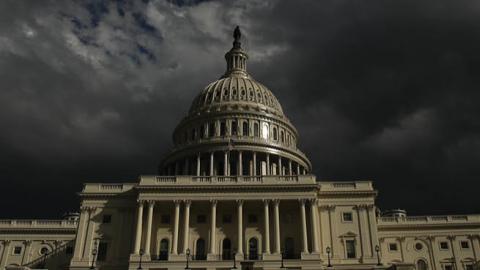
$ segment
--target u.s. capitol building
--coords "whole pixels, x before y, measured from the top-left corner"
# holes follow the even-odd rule
[[[87,183],[79,194],[81,201],[79,213],[67,216],[64,220],[0,220],[0,268],[97,269],[270,269],[368,269],[469,270],[476,269],[480,254],[480,215],[434,216],[408,216],[400,210],[381,213],[375,204],[377,193],[370,181],[350,182],[324,182],[311,175],[312,165],[307,156],[297,148],[299,135],[294,126],[285,115],[279,102],[268,88],[253,79],[247,72],[247,53],[241,48],[239,28],[234,31],[233,48],[225,54],[227,65],[226,73],[218,80],[211,83],[194,99],[188,114],[177,126],[173,134],[174,148],[161,162],[158,175],[143,175],[131,183]]]

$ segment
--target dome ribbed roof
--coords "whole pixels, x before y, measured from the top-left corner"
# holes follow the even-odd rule
[[[237,107],[246,110],[259,110],[274,114],[283,118],[284,117],[282,108],[277,99],[269,89],[260,83],[252,79],[248,76],[240,76],[232,74],[211,83],[195,98],[189,110],[190,114],[207,111],[223,110],[227,107],[235,108]]]

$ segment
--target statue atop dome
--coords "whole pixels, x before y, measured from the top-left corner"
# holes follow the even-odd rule
[[[233,34],[234,40],[233,44],[235,49],[236,48],[240,48],[241,43],[240,42],[241,36],[241,32],[239,26],[235,26],[237,27],[235,28]]]

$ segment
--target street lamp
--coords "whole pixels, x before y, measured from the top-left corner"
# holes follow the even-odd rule
[[[190,249],[187,249],[186,252],[186,265],[185,270],[191,270],[191,267],[190,269],[189,265]]]
[[[377,245],[376,244],[375,249],[377,256],[377,266],[381,266],[382,264],[381,265],[380,257],[379,253],[380,249],[379,245]]]
[[[284,253],[283,251],[280,253],[281,257],[281,264],[280,268],[281,270],[285,270],[287,269],[284,265]]]
[[[332,267],[330,259],[331,248],[330,247],[326,247],[327,256],[328,260],[328,264],[327,267]]]
[[[96,246],[92,251],[92,262],[90,268],[91,269],[95,269],[95,266],[94,266],[97,253],[98,253]]]
[[[139,265],[137,269],[140,270],[144,269],[142,267],[142,258],[144,254],[144,250],[142,249],[140,249],[139,254],[140,256]]]
[[[236,270],[237,269],[236,264],[236,256],[235,258],[236,254],[237,253],[233,252],[233,265],[232,270]]]

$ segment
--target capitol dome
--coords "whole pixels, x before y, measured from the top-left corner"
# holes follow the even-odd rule
[[[307,157],[297,148],[298,132],[285,115],[279,102],[272,92],[264,85],[254,80],[247,72],[247,64],[248,54],[242,49],[240,40],[241,33],[238,27],[234,31],[233,48],[225,54],[227,65],[226,73],[219,79],[207,85],[196,97],[192,103],[188,113],[177,126],[173,134],[174,148],[164,159],[159,166],[159,172],[163,175],[238,176],[277,175],[286,176],[310,173],[311,169],[311,164]]]

